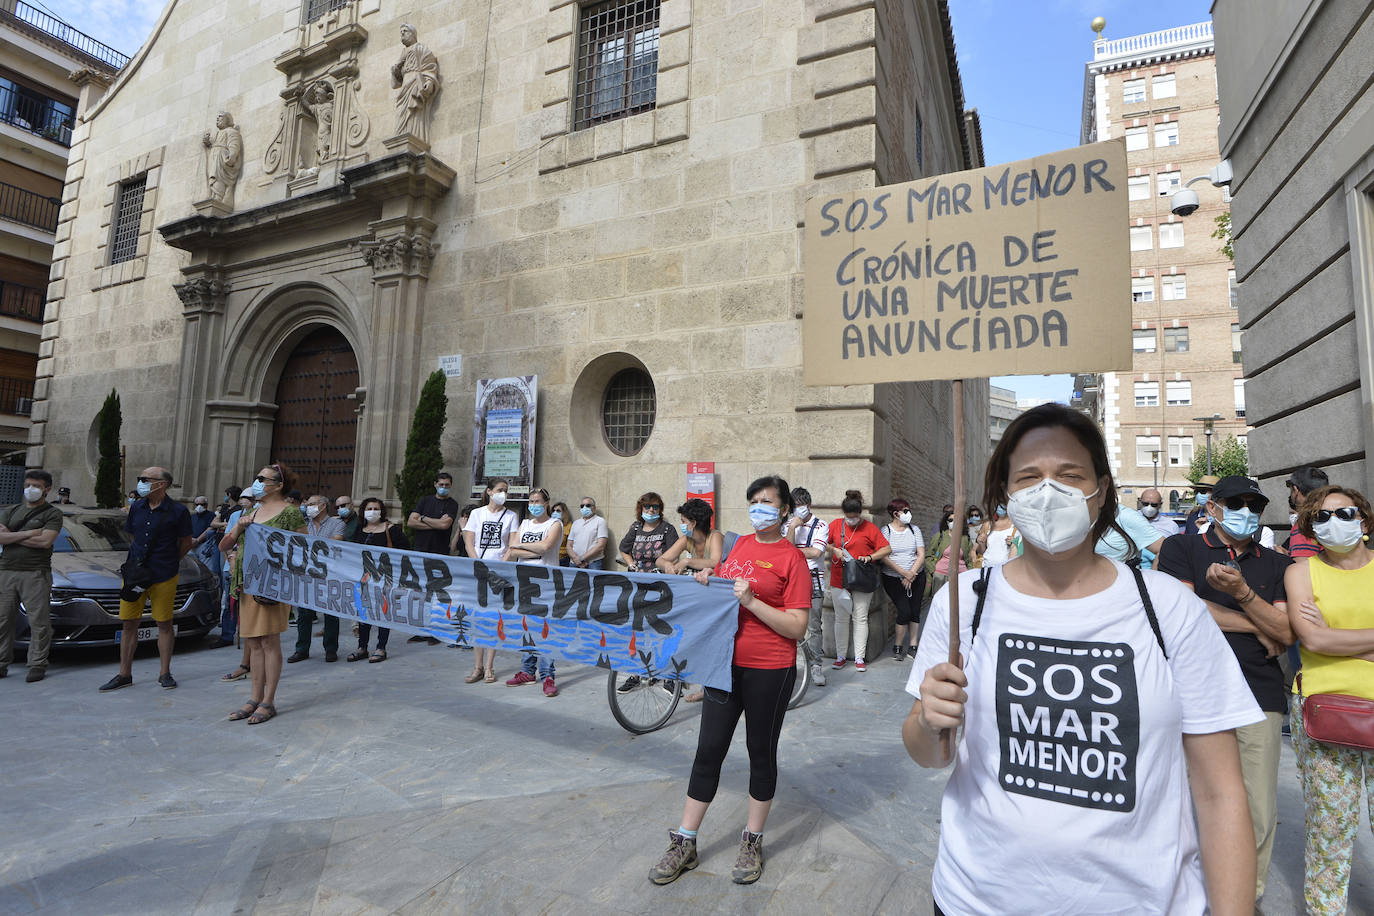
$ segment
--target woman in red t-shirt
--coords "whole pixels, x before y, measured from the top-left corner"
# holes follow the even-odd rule
[[[757,479],[748,487],[749,515],[756,534],[741,536],[716,571],[719,577],[733,578],[735,594],[740,603],[730,693],[709,689],[702,713],[698,744],[680,828],[670,831],[670,846],[648,875],[652,883],[663,885],[697,865],[696,833],[717,790],[721,770],[740,716],[744,715],[750,766],[748,817],[731,877],[738,884],[757,882],[763,870],[762,835],[777,783],[777,747],[784,716],[795,681],[797,641],[805,635],[810,613],[811,581],[808,566],[800,551],[782,535],[782,527],[792,508],[789,485],[777,475]],[[697,572],[699,581],[706,582],[706,571]]]
[[[891,553],[891,547],[879,528],[861,516],[864,506],[862,495],[859,490],[848,490],[841,504],[843,516],[830,522],[828,542],[832,551],[831,580],[836,660],[832,667],[837,670],[845,667],[849,641],[852,633],[855,669],[861,672],[866,670],[864,656],[868,638],[868,615],[873,593],[844,589],[843,564],[851,558],[863,563],[878,564]]]

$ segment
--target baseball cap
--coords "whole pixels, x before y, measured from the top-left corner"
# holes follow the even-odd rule
[[[1268,499],[1261,490],[1257,481],[1251,478],[1239,475],[1232,475],[1219,479],[1213,488],[1211,495],[1212,500],[1219,502],[1237,496],[1252,496],[1256,497],[1267,505]]]
[[[1328,485],[1329,481],[1328,475],[1319,468],[1312,466],[1303,466],[1294,470],[1285,481],[1286,486],[1295,487],[1305,495],[1321,487]]]

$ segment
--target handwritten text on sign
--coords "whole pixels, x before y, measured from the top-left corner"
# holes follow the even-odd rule
[[[811,199],[807,207],[805,249],[804,373],[808,385],[1123,369],[1131,366],[1128,222],[1125,151],[1122,141],[1108,141],[1012,164],[945,175],[921,181]]]
[[[440,639],[444,642],[538,654],[648,677],[677,678],[729,690],[739,605],[729,581],[713,579],[704,587],[690,577],[593,571],[565,567],[478,561],[340,542],[254,525],[247,530],[242,588],[249,594],[332,615]]]

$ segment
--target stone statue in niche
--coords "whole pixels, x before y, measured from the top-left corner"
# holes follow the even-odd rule
[[[314,116],[317,125],[315,166],[321,165],[333,155],[333,137],[335,102],[334,88],[326,81],[321,80],[313,85],[306,94],[305,101]]]
[[[399,89],[395,102],[397,136],[410,135],[428,146],[430,107],[441,83],[437,57],[422,44],[418,43],[416,29],[407,23],[401,26],[401,41],[405,49],[399,61],[394,64],[391,71],[393,88]]]
[[[222,111],[216,116],[216,130],[213,136],[209,130],[202,135],[202,144],[207,149],[206,168],[207,194],[209,201],[228,209],[233,207],[235,185],[242,171],[243,157],[242,137],[229,113]]]

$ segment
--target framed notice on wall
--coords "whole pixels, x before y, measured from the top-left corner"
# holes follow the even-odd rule
[[[537,375],[494,379],[482,379],[477,381],[474,432],[472,496],[480,499],[484,492],[487,479],[498,476],[509,481],[511,496],[527,497],[533,482],[537,397]]]

